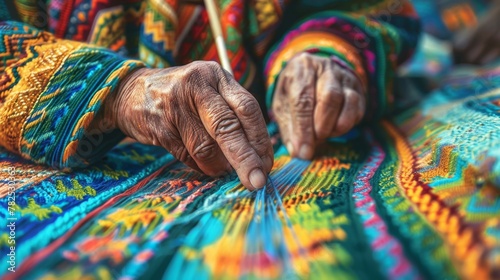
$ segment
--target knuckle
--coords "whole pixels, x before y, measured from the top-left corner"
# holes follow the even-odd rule
[[[332,82],[326,85],[325,86],[325,90],[323,91],[325,96],[337,97],[341,97],[342,95],[342,89],[340,85],[332,81]],[[331,79],[336,79],[334,78],[333,78]]]
[[[312,133],[314,132],[312,117],[312,116],[309,117],[299,118],[299,120],[295,122],[294,127],[294,133],[297,134],[301,141],[306,142],[313,137]]]
[[[310,60],[313,56],[313,55],[307,52],[302,52],[296,56],[296,59],[302,61],[306,61]]]
[[[279,124],[283,124],[287,123],[290,118],[290,111],[288,107],[285,107],[281,105],[273,105],[271,117]]]
[[[258,138],[252,143],[255,149],[259,155],[261,155],[265,154],[271,144],[270,145],[270,140],[267,136],[265,137],[260,137]]]
[[[215,160],[217,157],[217,147],[216,143],[210,140],[205,140],[200,144],[196,145],[192,153],[193,157],[197,160],[204,162],[209,162]]]
[[[224,116],[220,118],[216,118],[216,121],[214,122],[214,126],[213,130],[216,138],[226,138],[230,135],[232,135],[236,132],[240,130],[241,130],[241,125],[238,119],[234,116]]]
[[[206,65],[207,68],[211,70],[216,70],[221,69],[221,68],[220,64],[214,61],[203,61],[204,65]]]
[[[260,167],[260,165],[257,160],[257,158],[253,150],[249,148],[244,147],[243,145],[239,145],[238,143],[235,143],[232,148],[235,161],[239,163],[240,166],[245,166],[249,167],[250,170],[254,168],[255,167]]]
[[[260,107],[256,100],[252,96],[246,95],[248,96],[242,96],[242,97],[237,106],[235,110],[237,114],[246,117],[258,117],[260,112]]]
[[[322,103],[329,106],[336,106],[342,103],[344,99],[344,95],[341,91],[339,87],[332,85],[331,85],[327,87],[323,93],[318,95],[318,103]]]
[[[262,136],[264,137],[258,137],[255,141],[255,145],[261,149],[266,150],[267,150],[268,147],[270,147],[270,139],[267,133],[266,133]]]
[[[314,101],[315,101],[312,95],[308,94],[302,94],[298,96],[293,104],[299,114],[307,114],[312,113],[312,112],[314,108]]]
[[[293,57],[286,65],[285,67],[279,76],[280,78],[283,77],[285,82],[289,82],[289,81],[297,78],[296,75],[298,73],[302,70],[304,64],[304,60],[299,57]]]
[[[194,61],[187,65],[187,81],[193,83],[194,85],[198,85],[203,82],[211,80],[218,71],[219,66],[216,62],[210,61]]]
[[[199,84],[204,82],[206,78],[206,71],[205,71],[203,66],[196,62],[192,62],[194,63],[189,64],[187,70],[187,71],[185,79],[185,84],[188,86],[196,87],[200,86],[201,85]]]
[[[342,80],[343,84],[348,86],[349,87],[354,88],[360,85],[361,85],[361,83],[357,76],[356,76],[352,73],[348,72],[347,70],[343,70],[343,76]]]
[[[188,64],[188,66],[199,69],[207,70],[211,70],[215,69],[218,65],[219,64],[213,61],[209,61],[197,60],[198,61],[194,61]]]
[[[209,72],[209,74],[220,79],[221,76],[223,76],[223,70],[222,66],[218,63],[214,61],[204,61],[204,63],[203,70],[204,68],[205,72]]]

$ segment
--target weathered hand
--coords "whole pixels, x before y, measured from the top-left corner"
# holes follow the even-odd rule
[[[322,57],[307,53],[301,53],[290,60],[279,76],[272,107],[273,113],[279,126],[282,139],[291,155],[305,159],[309,159],[313,157],[316,145],[328,138],[334,136],[339,136],[347,132],[363,118],[365,107],[364,89],[356,75],[345,69],[331,59]]]
[[[500,24],[500,1],[498,0],[493,5],[493,7],[483,19],[479,23],[476,27],[458,34],[454,40],[453,45],[453,52],[455,63],[459,64],[463,63],[468,64],[486,64],[500,57],[500,30],[498,27]]]
[[[142,143],[162,146],[187,165],[208,175],[217,176],[235,169],[242,183],[250,190],[264,187],[273,163],[273,150],[262,113],[257,102],[253,96],[236,82],[230,74],[226,72],[215,62],[194,62],[185,66],[162,69],[140,69],[134,72],[122,82],[116,96],[110,99],[111,115],[117,127],[128,136]]]

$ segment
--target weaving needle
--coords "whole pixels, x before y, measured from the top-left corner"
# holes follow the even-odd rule
[[[225,43],[221,25],[215,2],[215,0],[204,0],[205,5],[207,10],[209,20],[211,28],[214,38],[219,58],[219,59],[224,70],[228,71],[232,76],[233,74],[227,53],[227,49]]]

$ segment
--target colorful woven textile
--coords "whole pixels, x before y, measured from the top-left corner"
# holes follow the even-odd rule
[[[0,130],[0,220],[0,277],[25,279],[82,278],[111,279],[301,278],[322,279],[494,279],[500,277],[500,90],[500,67],[459,73],[419,105],[394,117],[354,131],[321,147],[312,162],[289,158],[273,123],[268,127],[275,143],[275,165],[266,188],[257,192],[246,191],[235,177],[211,179],[191,170],[160,148],[127,141],[112,147],[123,135],[107,135],[95,144],[84,134],[105,97],[117,87],[121,78],[143,63],[125,58],[120,54],[137,55],[147,64],[161,66],[186,63],[196,59],[217,59],[203,7],[178,5],[177,1],[25,0],[14,2],[20,19],[52,33],[45,32],[19,22],[0,23]],[[392,79],[396,66],[412,52],[419,29],[410,5],[405,1],[291,1],[248,1],[220,1],[231,60],[238,80],[248,86],[261,71],[272,95],[272,85],[288,58],[305,50],[319,55],[335,55],[351,67],[370,88],[370,114],[379,115],[389,110],[393,102]],[[87,166],[67,173],[34,162],[63,167]],[[33,16],[42,13],[48,21],[45,26]],[[299,23],[296,16],[284,16],[285,10],[305,17]],[[395,13],[389,18],[379,16],[387,11]]]
[[[4,151],[0,154],[1,171],[14,177],[2,180],[2,191],[11,181],[24,186],[16,191],[16,206],[12,209],[15,219],[16,262],[21,265],[6,276],[49,279],[56,277],[71,279],[86,277],[105,279],[162,278],[166,279],[215,278],[288,278],[294,276],[301,278],[426,279],[494,279],[500,275],[500,167],[499,152],[500,148],[500,67],[473,72],[472,78],[462,73],[414,109],[369,129],[365,128],[321,147],[319,155],[312,162],[290,159],[277,137],[275,166],[266,189],[255,192],[246,191],[234,177],[211,179],[189,169],[158,148],[127,142],[116,147],[99,163],[90,169],[69,175],[56,171],[37,173],[40,168]],[[2,260],[8,252],[8,232],[1,236]],[[30,171],[37,176],[27,183],[19,180]],[[8,209],[9,195],[0,200],[1,209]],[[8,267],[8,262],[2,261],[0,267],[3,274]],[[276,135],[275,127],[270,125],[270,133]],[[2,220],[8,217],[2,210]]]

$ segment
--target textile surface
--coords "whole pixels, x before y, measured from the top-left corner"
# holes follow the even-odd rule
[[[197,279],[216,278],[411,279],[500,278],[500,117],[499,68],[463,71],[451,79],[419,105],[396,116],[353,131],[322,146],[312,162],[289,158],[273,123],[268,127],[275,143],[275,165],[266,188],[257,192],[246,191],[234,177],[211,179],[187,168],[162,149],[127,141],[115,146],[124,135],[100,135],[97,145],[86,138],[86,131],[107,95],[112,93],[124,76],[143,65],[162,67],[184,64],[196,59],[217,60],[205,10],[198,6],[180,5],[174,0],[117,1],[95,0],[21,0],[3,1],[2,20],[17,20],[0,22],[0,130],[0,220],[8,225],[0,231],[0,277],[25,279],[82,278],[111,279]],[[368,116],[381,116],[393,105],[392,79],[396,68],[414,49],[420,28],[408,1],[227,1],[218,2],[235,78],[246,87],[259,77],[266,83],[270,101],[275,79],[292,56],[303,51],[340,58],[370,88]],[[45,25],[38,20],[41,13],[48,20]],[[15,8],[17,15],[7,14]]]
[[[10,209],[14,216],[8,216],[2,211],[2,219],[15,217],[15,231],[17,271],[3,276],[48,279],[55,277],[70,279],[86,277],[105,279],[162,278],[166,279],[219,278],[270,278],[373,279],[456,279],[495,279],[500,275],[500,191],[498,187],[500,138],[500,67],[459,73],[417,107],[369,128],[363,128],[325,144],[312,162],[290,158],[281,144],[274,125],[268,127],[275,141],[275,165],[265,189],[255,192],[246,191],[234,177],[211,179],[189,169],[158,148],[131,142],[123,143],[112,149],[103,160],[91,168],[68,175],[56,170],[39,172],[41,168],[3,150],[0,156],[1,171],[13,175],[1,181],[3,191],[10,182],[24,186],[15,192],[16,207]],[[8,252],[9,234],[1,234],[2,259]],[[0,200],[0,206],[7,209],[9,198],[9,194]],[[5,272],[9,263],[2,261],[0,269]]]

